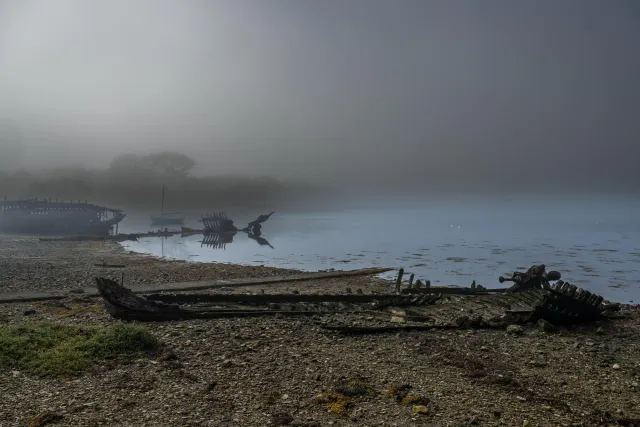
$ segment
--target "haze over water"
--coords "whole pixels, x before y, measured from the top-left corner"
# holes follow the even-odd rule
[[[158,211],[161,187],[168,185],[171,211],[198,209],[223,210],[235,206],[278,210],[263,231],[275,249],[258,245],[239,233],[225,251],[200,248],[196,238],[142,241],[134,249],[184,258],[288,266],[310,270],[385,265],[404,268],[436,283],[495,284],[498,275],[539,262],[561,271],[567,279],[618,300],[639,299],[637,262],[640,137],[640,3],[636,0],[548,0],[528,1],[352,0],[348,1],[252,0],[135,0],[0,0],[0,196],[88,200],[127,210]],[[148,214],[139,222],[130,214],[120,230],[146,231]],[[351,196],[350,209],[325,199]],[[321,213],[310,207],[325,204]]]
[[[429,279],[433,284],[469,286],[473,280],[487,287],[504,287],[497,280],[499,276],[540,263],[561,272],[564,280],[613,300],[623,302],[640,301],[640,199],[630,197],[603,197],[575,198],[540,196],[536,197],[436,197],[418,200],[389,200],[385,205],[369,206],[365,209],[351,207],[316,213],[294,213],[278,212],[262,226],[263,235],[273,247],[259,245],[241,232],[222,250],[201,245],[202,236],[160,238],[144,238],[137,242],[127,242],[123,245],[131,250],[191,261],[209,261],[285,267],[313,271],[330,268],[351,269],[374,266],[404,268],[407,274],[416,273],[416,279]],[[132,231],[149,229],[148,220],[139,218],[123,224],[123,228]],[[251,215],[236,216],[228,214],[239,225],[252,219]]]

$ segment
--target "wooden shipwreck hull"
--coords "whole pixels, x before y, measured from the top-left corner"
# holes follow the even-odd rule
[[[116,225],[124,219],[125,215],[123,211],[102,206],[86,203],[55,202],[47,199],[43,200],[26,200],[0,201],[0,232],[38,234],[42,235],[51,234],[63,235],[74,234],[89,234],[94,235],[111,233]]]
[[[549,289],[530,289],[519,292],[501,293],[465,290],[461,293],[386,294],[382,295],[347,294],[329,295],[307,294],[253,294],[165,293],[139,296],[111,279],[96,278],[98,289],[105,302],[108,311],[114,317],[126,320],[157,321],[204,318],[235,317],[274,315],[298,316],[303,315],[342,315],[363,314],[375,324],[369,326],[379,331],[385,331],[378,324],[392,322],[405,324],[394,328],[417,329],[463,327],[480,328],[504,328],[507,324],[532,322],[543,319],[557,325],[594,321],[602,317],[602,298],[586,293],[577,296],[574,289],[561,284]],[[334,326],[345,333],[353,329],[348,326]],[[358,330],[368,330],[359,326]]]

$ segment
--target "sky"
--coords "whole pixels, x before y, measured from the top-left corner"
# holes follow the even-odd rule
[[[0,167],[51,167],[72,164],[105,168],[115,155],[175,149],[195,158],[199,174],[235,173],[305,180],[346,187],[383,189],[416,188],[516,189],[528,185],[565,188],[592,187],[635,189],[640,181],[640,6],[635,0],[480,0],[323,0],[94,0],[0,0]]]

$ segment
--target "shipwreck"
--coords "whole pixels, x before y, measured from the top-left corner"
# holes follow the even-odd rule
[[[205,318],[263,316],[314,316],[323,315],[333,317],[335,321],[324,325],[323,329],[346,334],[366,334],[407,330],[476,328],[503,329],[511,325],[531,323],[548,329],[558,325],[573,325],[611,317],[619,309],[619,305],[605,303],[603,298],[561,280],[558,272],[546,272],[542,264],[522,273],[516,273],[508,280],[516,283],[509,289],[488,289],[473,285],[468,288],[436,287],[409,279],[409,286],[387,294],[365,294],[360,291],[354,293],[349,290],[344,294],[266,294],[186,293],[176,292],[139,295],[115,281],[107,278],[96,278],[96,284],[108,311],[113,317],[125,320],[158,321]],[[378,274],[377,270],[343,272],[344,277],[348,274]],[[263,281],[239,283],[234,286],[250,286],[269,283]],[[352,315],[361,315],[356,325],[353,321]],[[400,284],[403,273],[401,269],[398,279]],[[330,277],[341,277],[337,271]]]
[[[27,199],[23,200],[8,200],[0,201],[0,232],[48,235],[108,235],[117,234],[117,226],[125,217],[125,213],[121,210],[109,208],[93,204],[77,202],[59,202],[48,199]]]

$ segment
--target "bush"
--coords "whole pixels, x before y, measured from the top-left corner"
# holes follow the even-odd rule
[[[93,364],[106,359],[139,357],[140,355],[147,354],[157,349],[158,343],[154,336],[141,326],[120,324],[105,326],[95,326],[85,328],[42,322],[14,325],[0,325],[0,370],[16,369],[40,376],[60,377],[80,374]]]

